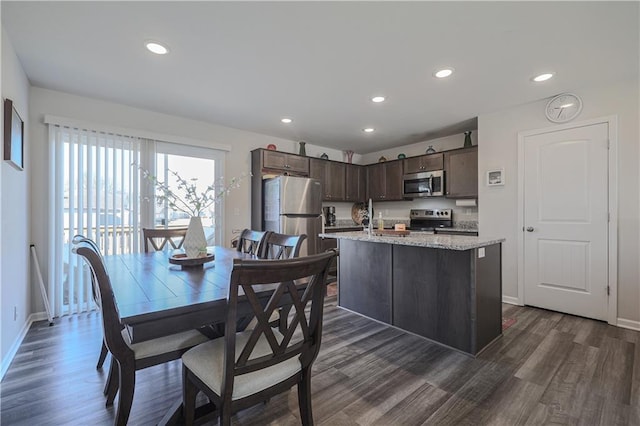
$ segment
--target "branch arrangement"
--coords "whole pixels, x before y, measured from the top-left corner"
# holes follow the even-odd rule
[[[173,210],[182,212],[192,216],[199,216],[212,205],[217,202],[230,193],[232,189],[239,187],[241,182],[251,174],[244,173],[239,177],[233,177],[227,185],[213,183],[209,185],[202,191],[198,193],[197,188],[198,178],[192,178],[188,180],[181,177],[176,171],[168,170],[175,178],[177,182],[177,186],[176,191],[172,190],[167,183],[161,181],[147,170],[138,166],[142,174],[143,178],[152,183],[156,190],[156,198],[159,204],[166,203],[169,208]],[[217,182],[224,181],[224,177],[220,177]],[[185,193],[182,197],[178,192]]]

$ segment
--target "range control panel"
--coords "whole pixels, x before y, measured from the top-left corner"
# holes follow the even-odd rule
[[[410,212],[410,219],[450,219],[452,216],[452,209],[412,209]]]

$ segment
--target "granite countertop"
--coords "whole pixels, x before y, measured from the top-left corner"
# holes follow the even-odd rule
[[[449,228],[438,228],[437,227],[436,232],[439,230],[445,231],[449,231],[463,233],[477,233],[479,229],[475,228],[457,227],[451,227]]]
[[[343,232],[335,234],[320,234],[319,237],[324,237],[368,242],[392,244],[422,247],[463,251],[491,245],[503,242],[504,238],[481,237],[462,235],[441,235],[425,232],[413,231],[407,236],[381,236],[369,235],[363,231],[357,231],[353,232]]]

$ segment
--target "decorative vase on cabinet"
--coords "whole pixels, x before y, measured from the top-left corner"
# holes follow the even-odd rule
[[[469,131],[465,131],[467,132],[464,132],[465,137],[464,138],[464,143],[463,147],[466,148],[470,147],[472,146],[471,133],[473,132]]]
[[[300,141],[299,144],[299,155],[302,156],[306,156],[306,146],[305,148],[306,143],[302,141]]]
[[[202,223],[201,217],[191,216],[183,246],[185,253],[188,258],[195,258],[201,256],[202,254],[206,254],[206,247],[207,243]]]

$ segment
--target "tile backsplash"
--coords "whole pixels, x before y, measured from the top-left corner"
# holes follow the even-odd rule
[[[411,209],[448,208],[453,210],[454,227],[478,229],[478,207],[459,207],[455,205],[455,200],[437,197],[424,200],[420,200],[391,202],[373,202],[374,217],[377,218],[379,212],[383,212],[383,219],[392,223],[408,223],[409,219],[409,213]],[[340,226],[350,226],[355,224],[351,218],[351,214],[353,203],[337,202],[323,202],[323,206],[335,206],[336,210],[336,219]]]

